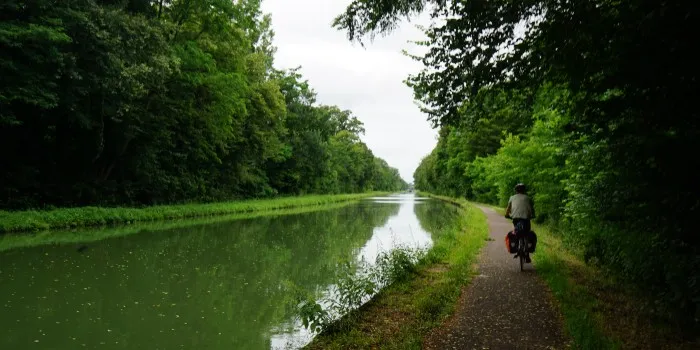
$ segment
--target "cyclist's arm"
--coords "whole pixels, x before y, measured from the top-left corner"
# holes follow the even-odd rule
[[[530,197],[530,203],[532,211],[532,218],[533,220],[536,216],[535,212],[535,208],[533,200]]]
[[[505,216],[506,218],[510,218],[510,216],[512,208],[512,202],[509,198],[509,201],[505,212]]]

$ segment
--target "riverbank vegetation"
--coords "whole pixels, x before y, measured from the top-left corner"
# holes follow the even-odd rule
[[[692,101],[694,92],[700,88],[699,66],[693,62],[694,39],[682,33],[697,32],[695,22],[700,16],[700,6],[696,3],[641,1],[563,1],[555,0],[475,2],[403,0],[376,2],[355,0],[334,24],[348,33],[351,39],[362,39],[363,35],[391,30],[398,19],[428,9],[439,19],[426,29],[426,55],[416,58],[425,65],[425,70],[407,80],[433,124],[440,127],[438,144],[414,173],[417,189],[504,206],[517,182],[526,182],[537,206],[538,222],[547,224],[562,242],[561,248],[575,254],[606,277],[637,290],[654,322],[666,325],[670,332],[695,340],[700,328],[700,240],[696,239],[693,219],[700,214],[700,184],[688,168],[688,151],[699,147],[700,119]],[[624,322],[629,332],[636,333],[634,322]]]
[[[0,252],[17,248],[54,244],[58,245],[73,244],[85,244],[109,238],[119,237],[147,231],[159,231],[175,229],[181,229],[196,226],[239,220],[267,217],[275,217],[308,213],[318,211],[325,211],[342,208],[353,203],[353,200],[336,202],[319,205],[299,206],[281,209],[263,209],[259,211],[244,212],[212,216],[204,216],[180,219],[145,221],[113,226],[98,226],[39,231],[35,231],[30,234],[26,232],[8,232],[0,235]]]
[[[248,200],[202,204],[164,205],[139,208],[113,207],[91,207],[67,208],[39,211],[34,210],[9,212],[0,211],[0,233],[63,229],[79,227],[127,224],[148,221],[189,218],[269,211],[283,209],[324,205],[357,200],[382,193],[376,192],[367,193],[336,195],[315,195],[272,199]]]
[[[486,217],[481,210],[463,201],[458,201],[462,206],[453,220],[444,220],[444,216],[431,212],[429,206],[415,206],[417,216],[428,231],[437,232],[433,236],[434,244],[431,249],[421,256],[417,264],[405,264],[414,254],[403,250],[387,255],[390,267],[383,270],[400,271],[394,274],[393,283],[381,291],[368,302],[340,319],[322,326],[323,331],[305,348],[312,349],[352,349],[357,348],[420,349],[424,338],[430,330],[441,324],[444,319],[452,313],[459,297],[463,286],[469,283],[474,272],[473,265],[480,250],[488,236],[488,228]]]
[[[109,0],[23,1],[9,0],[0,4],[0,149],[0,209],[13,210],[87,206],[141,206],[292,195],[394,191],[406,186],[396,170],[376,157],[360,138],[364,131],[362,123],[348,110],[316,103],[316,94],[297,70],[275,69],[271,18],[260,11],[261,0],[222,1],[214,0]],[[77,211],[96,223],[104,221],[99,209]],[[77,220],[69,210],[59,221],[63,227]],[[29,226],[46,227],[41,222]]]

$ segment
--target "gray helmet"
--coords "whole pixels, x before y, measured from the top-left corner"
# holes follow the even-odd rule
[[[526,191],[526,187],[525,184],[521,183],[518,183],[514,188],[515,191],[519,193],[524,193]]]

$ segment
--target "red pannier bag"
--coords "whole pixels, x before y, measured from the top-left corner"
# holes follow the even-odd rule
[[[517,253],[517,241],[516,236],[513,231],[511,231],[506,234],[505,239],[505,244],[507,249],[509,253]]]

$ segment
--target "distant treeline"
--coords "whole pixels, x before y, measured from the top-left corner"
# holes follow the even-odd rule
[[[376,190],[393,191],[407,186],[396,170],[374,155],[358,137],[364,132],[363,125],[347,110],[315,104],[315,93],[296,70],[282,71],[273,68],[274,45],[269,16],[261,14],[260,0],[41,0],[29,1],[9,0],[0,4],[0,186],[0,208],[15,209],[89,205],[141,205],[317,193],[343,193]]]

